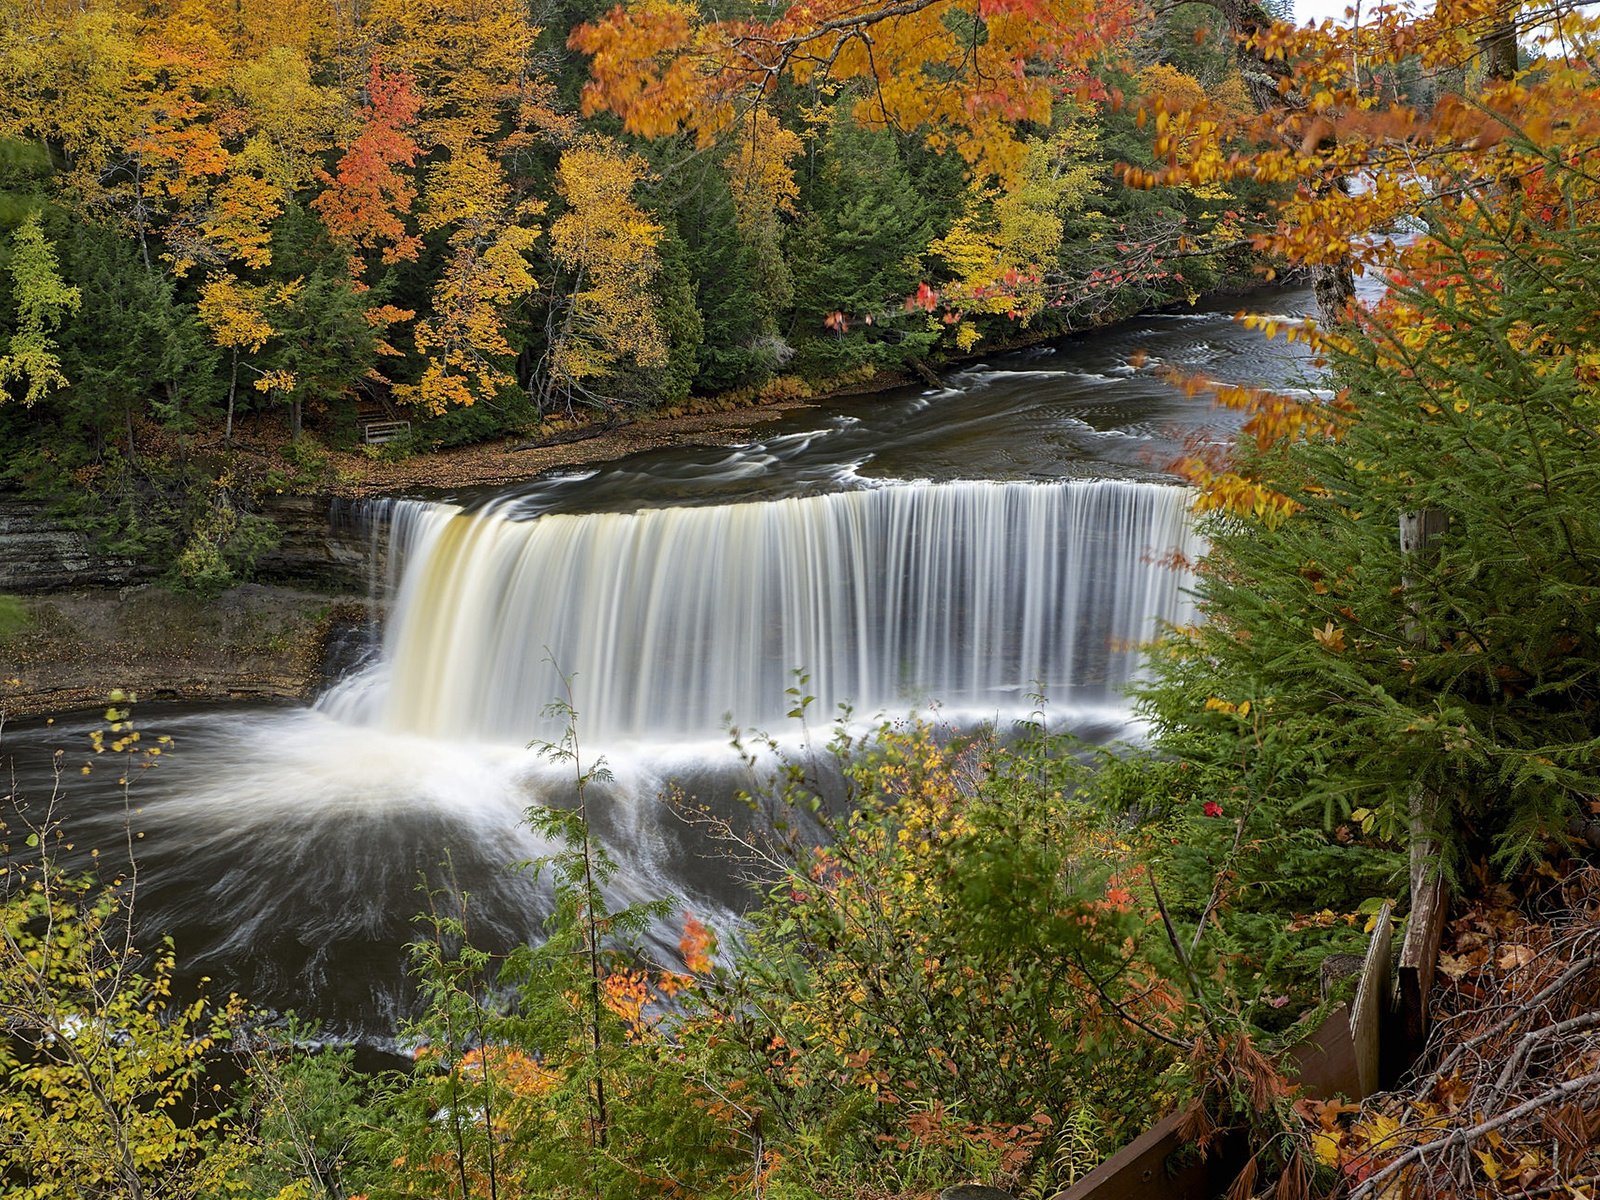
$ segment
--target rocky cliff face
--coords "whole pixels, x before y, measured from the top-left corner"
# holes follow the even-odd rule
[[[268,497],[259,511],[279,528],[279,545],[256,561],[255,575],[260,579],[337,593],[365,595],[370,577],[371,538],[367,529],[356,521],[342,519],[327,496],[277,495]]]
[[[371,649],[367,596],[372,536],[362,521],[331,514],[328,499],[276,496],[263,510],[280,528],[280,545],[256,565],[259,580],[208,598],[173,592],[153,582],[155,570],[97,554],[88,538],[54,519],[45,505],[0,492],[0,593],[23,593],[27,618],[21,630],[0,640],[0,718],[34,716],[101,703],[112,686],[135,692],[144,700],[306,699]]]
[[[39,594],[90,588],[123,587],[152,580],[156,573],[151,567],[97,553],[90,538],[52,516],[46,504],[0,492],[0,593]],[[255,573],[259,579],[332,593],[365,595],[369,576],[370,537],[365,529],[353,521],[330,521],[330,499],[310,496],[272,496],[262,508],[262,514],[274,521],[280,532],[279,546],[258,560]]]
[[[69,528],[50,515],[45,505],[0,493],[0,593],[46,593],[71,588],[123,586],[149,577],[148,571],[129,561],[110,558],[96,553],[88,537]]]

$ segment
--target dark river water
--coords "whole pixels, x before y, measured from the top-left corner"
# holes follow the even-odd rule
[[[118,787],[119,767],[88,750],[100,712],[5,727],[0,744],[24,816],[39,821],[52,802],[72,844],[68,864],[125,863],[130,831],[138,854],[137,915],[148,931],[173,934],[184,967],[273,1010],[293,1009],[335,1033],[383,1041],[412,1001],[404,954],[425,887],[452,883],[469,893],[469,926],[491,947],[536,937],[550,905],[545,889],[512,864],[550,852],[522,821],[529,805],[571,803],[571,771],[526,746],[549,731],[536,714],[574,670],[586,762],[604,754],[616,778],[591,794],[594,827],[620,864],[614,901],[664,898],[714,924],[731,923],[750,893],[702,830],[664,797],[672,786],[734,820],[752,819],[733,793],[754,782],[729,748],[728,724],[766,724],[784,705],[782,682],[795,667],[814,670],[823,718],[840,699],[892,717],[942,701],[951,721],[1025,716],[1040,684],[1058,721],[1097,741],[1138,735],[1118,688],[1138,667],[1128,645],[1185,612],[1182,581],[1152,561],[1182,545],[1181,499],[1165,470],[1189,443],[1228,441],[1240,417],[1183,395],[1162,377],[1169,367],[1230,381],[1305,386],[1302,353],[1236,326],[1230,308],[1151,316],[952,371],[939,389],[908,389],[811,408],[756,430],[744,446],[663,450],[442,504],[375,506],[367,516],[397,544],[391,627],[375,655],[314,706],[141,707],[135,717],[145,739],[171,737],[171,752]],[[1290,289],[1250,296],[1254,311],[1305,314],[1310,293]]]

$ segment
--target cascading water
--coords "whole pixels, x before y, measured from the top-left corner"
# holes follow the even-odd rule
[[[892,486],[765,502],[515,519],[493,509],[471,514],[449,505],[403,506],[390,546],[404,560],[380,662],[325,697],[323,711],[354,723],[448,739],[523,743],[557,734],[562,723],[541,713],[571,675],[584,736],[592,744],[716,735],[728,722],[781,722],[794,669],[803,670],[824,714],[846,701],[862,712],[906,710],[927,701],[990,716],[1025,711],[1034,690],[1068,703],[1110,703],[1138,669],[1139,646],[1161,623],[1189,619],[1184,562],[1196,554],[1184,488],[1104,479],[1036,484],[980,482]]]
[[[140,728],[175,739],[159,769],[130,776],[134,808],[116,770],[61,771],[60,748],[75,766],[100,713],[4,729],[0,766],[24,798],[70,788],[71,834],[62,866],[88,872],[126,852],[130,819],[139,833],[139,910],[152,931],[172,935],[187,968],[268,1007],[293,1008],[330,1031],[384,1038],[412,1008],[406,951],[424,885],[468,893],[475,940],[494,950],[538,938],[552,906],[548,876],[505,869],[553,849],[522,820],[529,806],[571,804],[574,768],[525,747],[557,729],[539,713],[564,690],[554,665],[573,676],[585,767],[604,756],[615,777],[586,791],[591,827],[620,866],[609,893],[616,905],[669,898],[717,928],[731,929],[752,893],[701,818],[754,828],[765,818],[738,797],[761,780],[726,745],[724,714],[788,740],[791,670],[807,669],[818,722],[847,697],[864,717],[937,700],[955,721],[1029,716],[1035,685],[1049,698],[1049,719],[1097,742],[1137,733],[1118,689],[1140,669],[1132,647],[1164,621],[1190,623],[1186,573],[1167,564],[1197,554],[1182,488],[1149,481],[1187,445],[1231,439],[1239,414],[1197,406],[1166,383],[1156,364],[1196,360],[1230,383],[1285,383],[1277,352],[1222,313],[1154,316],[953,376],[948,389],[799,411],[740,446],[665,447],[575,473],[542,475],[475,511],[417,500],[363,501],[337,515],[341,547],[368,543],[381,640],[349,645],[354,671],[316,706],[139,707]],[[669,962],[681,931],[672,920],[648,936]],[[889,483],[894,478],[1064,481]],[[1298,292],[1272,304],[1287,313],[1312,304]]]

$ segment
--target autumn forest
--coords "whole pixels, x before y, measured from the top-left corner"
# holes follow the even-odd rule
[[[173,440],[226,447],[252,418],[348,444],[361,416],[407,419],[417,449],[527,432],[547,419],[586,419],[679,405],[692,395],[780,396],[846,385],[971,349],[1075,328],[1249,277],[1239,188],[1205,185],[1132,190],[1117,179],[1117,163],[1150,163],[1149,139],[1135,125],[1141,104],[1187,109],[1207,95],[1238,115],[1249,103],[1225,35],[1201,8],[1179,8],[1134,39],[1123,14],[1021,6],[974,41],[974,20],[947,3],[897,16],[849,12],[840,30],[749,26],[744,60],[717,61],[690,6],[664,4],[619,15],[566,5],[532,13],[519,3],[341,6],[20,7],[7,21],[3,121],[9,320],[20,333],[3,365],[15,402],[0,413],[9,437],[33,450],[6,463],[12,480],[41,484],[77,471],[112,504],[153,484],[127,477],[147,453],[174,458]],[[1126,52],[1095,66],[1094,51],[1115,41]],[[995,79],[976,96],[967,76]]]
[[[779,1200],[1537,1200],[1600,1195],[1600,18],[1565,0],[1379,5],[1299,28],[1274,0],[739,0],[0,0],[0,1196],[29,1200],[632,1200],[638,1196]]]

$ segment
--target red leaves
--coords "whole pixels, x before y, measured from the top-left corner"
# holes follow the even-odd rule
[[[421,247],[420,239],[408,231],[404,219],[416,196],[416,188],[399,169],[415,165],[420,147],[404,132],[415,123],[421,104],[410,75],[403,71],[384,73],[375,53],[370,64],[367,101],[362,129],[339,162],[327,189],[312,202],[333,237],[361,249],[381,248],[384,263],[415,259]]]
[[[683,934],[678,943],[686,967],[691,973],[702,974],[711,969],[711,955],[716,949],[715,935],[689,912],[684,912]]]
[[[925,282],[921,282],[913,295],[907,298],[905,305],[907,311],[919,310],[929,312],[933,311],[940,301],[940,293]]]

